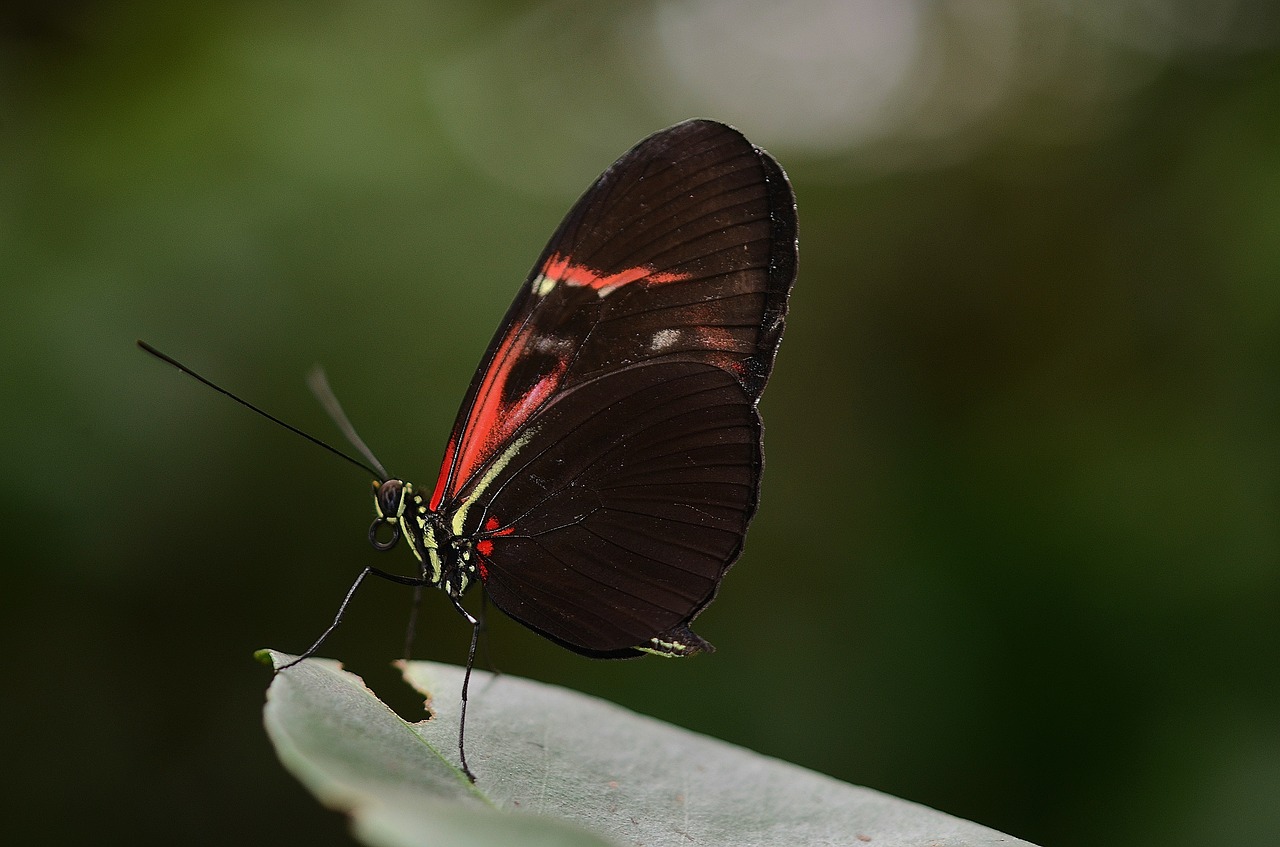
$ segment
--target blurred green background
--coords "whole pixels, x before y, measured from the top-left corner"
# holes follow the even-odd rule
[[[0,624],[9,669],[1,706],[7,831],[44,843],[349,843],[342,818],[320,809],[276,763],[258,724],[267,672],[250,659],[255,647],[301,650],[322,630],[357,570],[370,562],[368,479],[134,349],[140,336],[320,437],[338,437],[302,381],[319,361],[366,439],[395,475],[432,480],[456,405],[501,314],[563,212],[602,168],[644,135],[692,115],[732,122],[785,164],[800,200],[802,268],[774,381],[762,404],[768,430],[763,503],[743,556],[697,629],[721,650],[690,662],[588,662],[502,619],[492,625],[492,658],[504,670],[557,683],[1045,844],[1265,844],[1280,827],[1280,39],[1275,4],[1251,0],[687,2],[234,2],[7,2],[0,13],[0,409],[5,568]],[[327,648],[403,709],[413,707],[386,664],[399,652],[410,597],[397,585],[368,584]],[[426,658],[461,662],[469,633],[440,596],[428,597],[418,647]]]

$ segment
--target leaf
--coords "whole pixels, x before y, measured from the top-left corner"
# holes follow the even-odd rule
[[[684,845],[846,845],[868,843],[877,847],[967,847],[971,845],[1028,845],[996,831],[636,714],[599,699],[521,678],[473,671],[468,716],[467,757],[479,781],[472,786],[457,767],[457,715],[463,671],[453,666],[414,661],[403,666],[406,680],[429,698],[434,717],[416,724],[402,721],[353,675],[332,660],[311,659],[277,674],[268,691],[264,722],[283,762],[323,803],[351,813],[357,837],[376,847],[412,845]],[[293,657],[262,650],[278,668]]]

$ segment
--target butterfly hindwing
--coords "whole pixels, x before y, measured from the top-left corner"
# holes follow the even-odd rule
[[[463,492],[480,503],[467,521],[482,539],[477,546],[486,588],[495,605],[523,623],[581,652],[606,653],[638,646],[691,620],[714,596],[723,573],[737,556],[755,504],[761,460],[759,418],[739,384],[724,371],[701,363],[675,362],[641,365],[591,381],[532,421],[512,459],[497,475],[485,478],[486,489]]]

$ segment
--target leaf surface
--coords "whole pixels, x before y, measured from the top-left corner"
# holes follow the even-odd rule
[[[324,804],[350,812],[358,838],[378,847],[410,845],[669,845],[875,845],[879,847],[967,847],[1028,844],[987,828],[648,718],[597,698],[516,677],[473,671],[468,718],[468,759],[479,780],[471,786],[457,767],[457,720],[463,669],[435,663],[411,662],[403,667],[406,680],[430,699],[433,718],[417,723],[404,722],[358,679],[331,660],[312,659],[277,674],[269,690],[264,722],[283,762]],[[277,667],[292,657],[264,650]]]

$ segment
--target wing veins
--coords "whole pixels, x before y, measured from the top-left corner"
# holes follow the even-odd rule
[[[712,175],[692,186],[678,186],[680,191],[672,191],[656,205],[645,206],[625,220],[617,221],[615,231],[625,233],[630,237],[648,236],[679,216],[670,212],[673,207],[689,203],[689,197],[704,186],[713,184],[732,175],[748,170],[746,166]],[[600,243],[589,256],[583,256],[582,264],[592,268],[605,269],[590,261],[608,248],[617,248],[623,245],[629,247],[628,257],[636,252],[636,248],[631,246],[631,241],[615,238],[600,238]],[[667,235],[676,228],[668,227],[661,230],[659,236]],[[731,191],[742,191],[748,189],[750,185],[735,186]],[[718,208],[707,214],[720,212],[735,207],[727,206]],[[616,270],[620,264],[616,259],[608,269]],[[705,199],[712,199],[728,192],[726,191],[711,195]],[[652,221],[648,226],[640,226],[640,221]],[[767,216],[755,219],[767,223]],[[752,221],[732,224],[738,226]],[[629,263],[621,265],[629,268]]]

